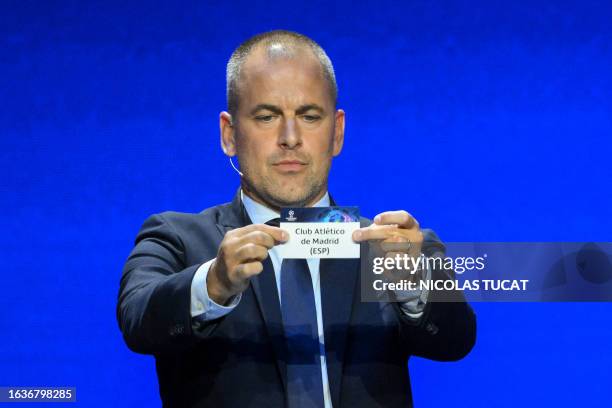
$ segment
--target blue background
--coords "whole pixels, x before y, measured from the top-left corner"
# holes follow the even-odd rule
[[[225,108],[224,68],[232,49],[249,36],[268,29],[285,28],[309,34],[325,48],[335,64],[340,90],[339,105],[347,111],[346,147],[332,168],[330,190],[341,205],[358,205],[367,217],[388,209],[406,209],[447,241],[492,240],[612,241],[611,177],[612,93],[612,10],[608,1],[420,1],[398,2],[222,2],[2,1],[0,8],[0,267],[2,274],[0,305],[0,385],[75,385],[80,406],[159,406],[153,357],[131,353],[123,343],[114,315],[120,271],[142,221],[150,214],[167,210],[195,212],[231,199],[239,182],[218,145],[218,112]],[[475,304],[479,325],[477,346],[465,360],[455,363],[410,360],[416,407],[527,407],[550,406],[609,407],[611,403],[612,304],[530,304]]]

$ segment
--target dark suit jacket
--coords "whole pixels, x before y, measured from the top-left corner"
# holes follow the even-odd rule
[[[282,407],[285,403],[285,374],[283,329],[274,272],[269,258],[265,259],[263,272],[252,280],[236,309],[224,317],[195,328],[190,315],[192,277],[198,267],[216,256],[218,247],[226,231],[247,225],[249,221],[238,194],[231,203],[210,208],[198,214],[167,212],[147,218],[136,239],[136,244],[125,265],[121,282],[117,310],[118,321],[126,343],[132,351],[155,355],[161,398],[165,407]],[[475,341],[476,326],[474,313],[466,302],[446,303],[428,302],[423,315],[418,321],[406,317],[393,302],[360,302],[360,268],[358,259],[322,259],[320,265],[321,293],[329,384],[334,407],[410,407],[412,402],[407,361],[411,355],[442,361],[459,360],[470,351]],[[425,235],[424,251],[438,250],[442,245],[429,230]],[[367,245],[362,244],[362,260],[367,255]],[[445,278],[440,271],[434,271],[434,277]]]

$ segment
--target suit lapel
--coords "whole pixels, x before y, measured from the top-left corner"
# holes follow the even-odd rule
[[[259,275],[251,278],[251,287],[255,296],[258,306],[268,334],[271,340],[276,357],[275,362],[278,368],[283,385],[286,390],[286,375],[285,344],[280,305],[275,275],[272,263],[269,257],[263,261],[264,269]],[[224,234],[230,230],[252,224],[252,223],[240,199],[240,189],[229,206],[220,216],[217,226]]]
[[[322,259],[320,263],[321,297],[323,321],[324,325],[325,346],[328,377],[333,406],[340,406],[340,390],[348,324],[350,318],[360,264],[360,259]]]
[[[272,263],[269,257],[263,261],[264,269],[261,274],[251,279],[251,284],[270,338],[276,355],[276,362],[284,387],[286,387],[286,348],[284,332],[275,275]]]

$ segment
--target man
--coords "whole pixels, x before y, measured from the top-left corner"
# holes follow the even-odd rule
[[[128,347],[137,352],[155,355],[162,402],[169,407],[253,406],[258,407],[388,407],[412,405],[407,359],[412,355],[439,360],[457,360],[469,353],[475,341],[475,316],[466,302],[451,303],[435,302],[434,293],[392,293],[398,302],[363,302],[360,298],[360,260],[347,259],[311,259],[302,262],[281,259],[277,247],[288,239],[286,232],[274,225],[281,207],[333,206],[327,184],[332,158],[340,154],[344,139],[344,112],[336,107],[337,90],[332,64],[322,48],[305,36],[281,30],[253,36],[234,52],[227,66],[228,111],[220,114],[221,145],[226,156],[237,156],[241,171],[241,187],[231,203],[213,207],[197,214],[167,212],[150,217],[144,224],[124,268],[117,309],[119,323]],[[364,219],[352,238],[361,244],[362,260],[370,256],[368,243],[395,243],[393,250],[412,254],[432,253],[442,246],[431,231],[421,231],[418,222],[404,210],[379,213],[372,223]],[[426,271],[434,279],[448,279],[438,271]]]

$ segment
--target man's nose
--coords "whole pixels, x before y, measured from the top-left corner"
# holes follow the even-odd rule
[[[295,119],[291,118],[286,118],[283,122],[280,132],[279,139],[279,144],[282,148],[289,149],[294,149],[302,144],[300,132]]]

